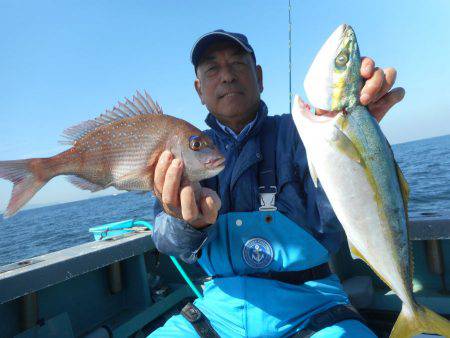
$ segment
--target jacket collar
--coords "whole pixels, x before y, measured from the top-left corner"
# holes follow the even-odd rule
[[[254,135],[258,134],[268,115],[268,110],[266,105],[264,101],[260,99],[260,105],[258,111],[257,118],[254,125],[244,138],[239,142],[245,142]],[[210,127],[219,138],[223,140],[234,140],[233,136],[227,133],[219,126],[216,118],[215,118],[210,112],[205,120],[206,124]]]

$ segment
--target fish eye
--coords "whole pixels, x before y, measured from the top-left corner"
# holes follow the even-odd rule
[[[342,67],[346,65],[349,59],[349,57],[348,52],[344,51],[343,51],[336,57],[335,61],[335,65],[338,67]]]
[[[189,140],[189,145],[190,149],[194,151],[198,151],[201,147],[202,146],[202,142],[200,141],[198,136],[191,136]]]

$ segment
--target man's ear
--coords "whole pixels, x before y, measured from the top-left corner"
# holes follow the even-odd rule
[[[205,104],[203,100],[203,96],[202,93],[200,80],[197,77],[194,82],[194,86],[197,93],[201,101],[202,105],[204,105]]]
[[[264,88],[263,83],[263,74],[262,67],[259,65],[257,65],[256,68],[256,72],[258,83],[258,85],[260,93],[262,93]]]

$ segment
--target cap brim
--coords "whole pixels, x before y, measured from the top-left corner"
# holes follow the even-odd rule
[[[191,62],[196,68],[204,51],[213,43],[219,41],[228,40],[237,43],[241,47],[247,52],[253,54],[253,50],[250,49],[237,38],[225,32],[212,32],[204,35],[199,38],[194,45],[191,51]]]

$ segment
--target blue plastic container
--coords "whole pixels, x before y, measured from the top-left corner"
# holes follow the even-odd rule
[[[93,233],[96,241],[100,240],[104,240],[112,237],[121,235],[140,230],[144,227],[152,231],[153,227],[149,222],[138,220],[126,220],[124,221],[117,222],[95,227],[89,229],[89,232]],[[202,298],[202,294],[189,277],[175,257],[171,256],[169,257],[180,273],[192,290],[197,297]]]
[[[141,227],[139,228],[145,227],[151,230],[153,225],[145,221],[136,220],[130,219],[132,220],[128,220],[117,222],[107,224],[91,228],[89,228],[89,232],[93,233],[95,241],[111,238],[111,237],[123,235],[128,233],[135,232],[138,228],[135,227]]]

